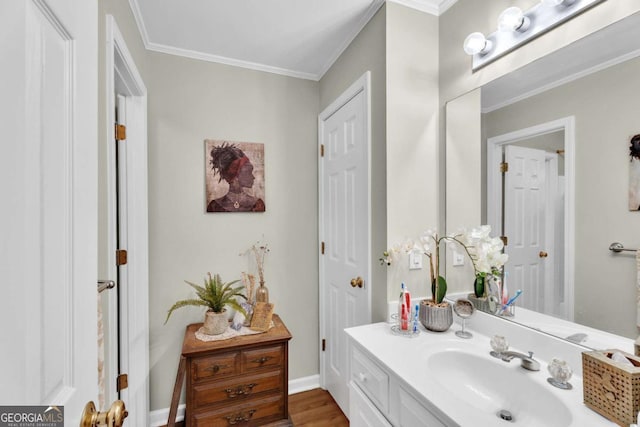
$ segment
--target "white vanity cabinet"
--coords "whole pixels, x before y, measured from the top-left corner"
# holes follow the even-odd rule
[[[384,427],[388,426],[407,427],[444,427],[445,425],[434,415],[427,408],[425,403],[419,401],[412,391],[394,374],[382,364],[376,361],[369,351],[352,342],[350,360],[351,379],[350,384],[350,399],[349,418],[351,427]]]

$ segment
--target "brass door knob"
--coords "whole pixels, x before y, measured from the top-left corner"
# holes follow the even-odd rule
[[[122,427],[125,419],[128,415],[124,402],[120,400],[115,400],[107,412],[98,412],[93,401],[89,401],[86,405],[83,411],[80,422],[80,427],[98,427],[102,426],[115,427]]]
[[[361,288],[363,287],[364,283],[363,279],[359,276],[357,278],[353,278],[350,283],[352,287],[356,287]]]
[[[546,258],[548,257],[548,253],[544,251],[540,251],[539,253],[539,257],[542,258]]]

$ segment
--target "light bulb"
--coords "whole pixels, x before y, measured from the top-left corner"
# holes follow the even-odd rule
[[[468,35],[464,42],[463,47],[465,52],[469,55],[474,55],[480,53],[487,53],[492,48],[493,44],[490,40],[487,40],[483,34],[479,32],[475,32]]]
[[[523,12],[520,8],[516,7],[509,7],[502,12],[499,17],[498,22],[498,29],[502,31],[514,31],[523,32],[527,30],[529,26],[530,22],[529,18],[525,16]]]

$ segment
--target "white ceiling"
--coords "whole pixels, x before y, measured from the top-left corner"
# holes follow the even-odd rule
[[[314,80],[319,80],[386,0],[188,0],[129,0],[146,48],[150,50]],[[439,15],[458,0],[390,0],[431,14]]]

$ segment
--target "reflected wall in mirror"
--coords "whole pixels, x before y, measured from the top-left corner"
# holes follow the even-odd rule
[[[520,286],[524,291],[520,302],[533,310],[546,313],[604,331],[632,338],[637,338],[637,302],[635,257],[633,253],[615,254],[608,250],[610,242],[619,241],[629,247],[640,247],[640,214],[628,211],[628,146],[630,137],[640,132],[640,14],[636,14],[484,86],[481,92],[481,131],[477,138],[451,143],[447,134],[447,199],[452,188],[459,187],[456,170],[471,185],[480,185],[481,207],[447,202],[447,231],[469,225],[456,221],[457,212],[475,209],[476,215],[499,231],[504,225],[509,239],[507,252],[535,237],[546,246],[534,248],[530,255],[536,262],[521,260],[514,254],[506,266],[508,286],[513,293]],[[496,184],[487,164],[508,155],[524,164],[538,163],[539,169],[530,176],[540,180],[557,180],[559,184],[544,183],[547,195],[534,186],[526,190],[517,182],[505,182],[506,187],[513,186],[512,195],[503,194],[508,206],[502,222],[502,180],[497,192],[491,193]],[[568,131],[543,133],[525,143],[526,137],[508,138],[573,117],[574,146],[570,147]],[[449,156],[449,152],[461,151],[455,144],[467,144],[468,152],[477,157],[460,162],[459,156]],[[526,193],[529,199],[556,199],[555,207],[547,207],[546,202],[534,208],[524,205]],[[471,181],[466,171],[469,163],[482,164],[482,170]],[[466,123],[451,123],[447,113],[447,131]],[[538,275],[537,284],[526,284],[524,278]],[[463,97],[478,97],[475,91]],[[544,152],[523,150],[524,146]],[[518,170],[511,163],[508,171]],[[551,187],[556,193],[552,196],[548,195]],[[571,179],[574,187],[566,186]],[[461,103],[459,98],[452,105]]]

